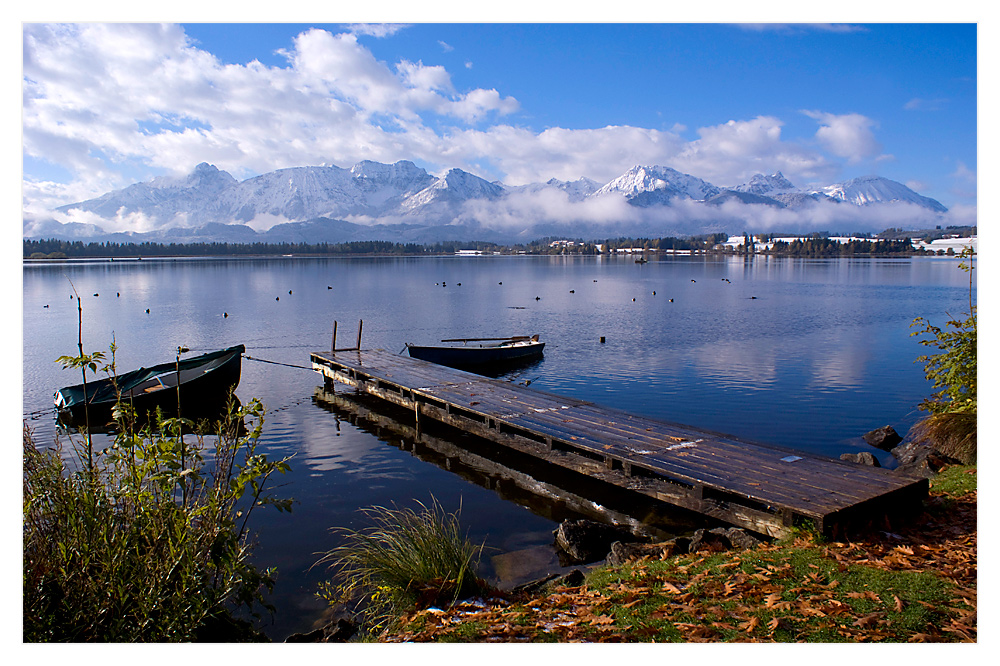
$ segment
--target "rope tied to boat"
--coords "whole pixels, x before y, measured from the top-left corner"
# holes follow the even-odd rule
[[[257,358],[244,354],[243,357],[247,360],[278,365],[295,368],[308,370],[313,371],[312,367],[291,364],[270,360],[265,359]]]

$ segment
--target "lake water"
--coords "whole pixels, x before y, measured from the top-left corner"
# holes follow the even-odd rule
[[[57,356],[77,354],[77,311],[73,285],[82,297],[85,350],[106,350],[114,335],[121,370],[172,360],[179,345],[201,352],[243,343],[253,360],[244,360],[240,398],[260,397],[268,410],[262,445],[271,456],[295,455],[281,494],[297,499],[292,514],[256,513],[259,562],[279,569],[279,584],[271,598],[279,612],[265,630],[276,640],[310,628],[323,609],[312,593],[324,570],[310,566],[338,540],[329,528],[363,526],[358,509],[373,505],[411,507],[435,498],[449,511],[459,510],[473,540],[487,544],[483,573],[503,579],[528,572],[531,559],[549,557],[553,528],[565,517],[640,519],[667,533],[691,528],[690,517],[635,503],[621,507],[595,489],[547,480],[536,485],[515,465],[497,470],[487,447],[445,430],[432,433],[437,447],[414,446],[405,421],[367,402],[323,395],[321,377],[309,368],[309,352],[330,349],[332,322],[338,321],[338,346],[351,346],[363,319],[363,347],[402,351],[405,343],[432,343],[444,338],[537,334],[547,343],[543,360],[502,379],[652,417],[825,455],[870,450],[887,466],[892,458],[865,445],[860,435],[888,423],[903,435],[920,415],[916,407],[931,391],[915,358],[926,351],[909,334],[911,320],[921,315],[939,324],[968,310],[968,278],[951,258],[831,259],[676,257],[636,264],[630,257],[488,257],[192,259],[26,264],[23,269],[23,411],[39,442],[51,442],[57,432],[51,408],[54,389],[79,382],[79,375],[54,363]],[[524,554],[514,574],[504,553]]]

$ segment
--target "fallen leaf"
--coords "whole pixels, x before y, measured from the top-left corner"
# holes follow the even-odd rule
[[[855,621],[852,625],[862,628],[869,628],[877,625],[880,613],[873,613],[864,616]]]

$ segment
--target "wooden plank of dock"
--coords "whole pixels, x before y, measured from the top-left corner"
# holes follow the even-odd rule
[[[311,353],[312,366],[330,383],[339,382],[413,411],[416,427],[425,416],[555,464],[711,517],[770,536],[786,536],[795,526],[810,525],[828,535],[856,520],[869,520],[900,509],[916,507],[927,494],[928,482],[869,467],[769,445],[738,440],[732,436],[639,416],[578,399],[559,396],[380,350],[353,350]]]

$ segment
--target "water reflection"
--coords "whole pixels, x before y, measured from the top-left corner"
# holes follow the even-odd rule
[[[279,480],[299,502],[291,514],[260,513],[258,561],[281,571],[275,599],[280,614],[270,631],[276,639],[307,628],[318,612],[312,593],[323,572],[312,568],[318,553],[337,545],[329,527],[357,527],[359,507],[438,499],[450,512],[461,507],[472,538],[502,552],[550,547],[556,519],[594,515],[594,508],[550,490],[553,486],[638,521],[675,529],[671,520],[598,498],[512,465],[509,456],[491,460],[511,471],[477,467],[455,451],[437,452],[350,409],[323,405],[314,397],[317,375],[308,368],[308,352],[329,349],[334,319],[352,342],[357,319],[364,319],[364,347],[400,352],[405,342],[537,332],[546,341],[545,356],[533,366],[501,377],[537,389],[651,417],[831,456],[858,449],[857,437],[887,423],[903,433],[918,416],[916,407],[931,391],[915,358],[925,351],[909,334],[908,324],[919,315],[941,323],[945,312],[962,313],[968,305],[968,278],[953,259],[860,260],[717,257],[659,258],[638,266],[631,257],[480,257],[218,259],[24,265],[23,273],[22,411],[42,443],[56,438],[51,395],[56,388],[78,382],[78,372],[63,371],[56,357],[77,352],[77,311],[68,276],[83,297],[85,351],[106,350],[114,336],[119,346],[118,367],[137,367],[171,357],[179,344],[204,351],[244,343],[250,356],[288,365],[245,362],[238,395],[262,400],[268,412],[260,447],[271,457],[294,455],[291,472]],[[453,448],[466,449],[465,438],[436,434]],[[519,483],[525,474],[539,483]]]
[[[627,526],[635,535],[664,538],[689,533],[705,524],[703,517],[654,501],[637,493],[629,493],[499,445],[433,422],[424,422],[419,433],[414,427],[412,413],[349,390],[341,392],[318,386],[314,391],[314,401],[317,406],[375,436],[379,440],[484,488],[494,491],[503,499],[528,508],[535,514],[555,522],[581,518]]]

